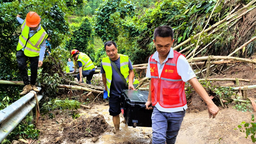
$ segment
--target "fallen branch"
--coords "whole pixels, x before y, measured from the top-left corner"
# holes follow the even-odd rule
[[[92,105],[96,99],[97,99],[100,94],[103,94],[103,92],[102,92],[98,94],[90,104]],[[92,107],[92,106],[91,105],[91,107]]]
[[[181,53],[189,49],[196,44],[194,44],[194,43],[186,47],[180,51],[179,52]]]
[[[244,12],[241,14],[240,14],[242,10],[243,10],[249,7],[255,3],[256,1],[254,0],[252,1],[242,8],[240,9],[236,12],[231,15],[228,15],[227,17],[211,26],[212,27],[207,28],[205,31],[201,31],[201,32],[193,36],[193,38],[195,38],[202,34],[203,32],[207,32],[211,30],[225,22],[228,21],[228,23],[232,22],[232,21],[237,19],[241,17],[247,13],[255,8],[255,7],[250,8],[250,9],[245,12]],[[191,41],[191,38],[188,38],[188,39],[184,41],[178,45],[173,48],[175,50],[179,48],[187,43]],[[237,16],[238,15],[240,16]]]
[[[211,57],[211,59],[216,59],[214,60],[220,59],[224,59],[222,60],[226,59],[229,60],[233,60],[245,62],[252,63],[256,64],[256,62],[252,60],[243,58],[235,57],[221,56],[205,56],[203,57],[199,57],[191,59],[188,60],[188,62],[200,61],[204,60],[208,60],[208,57]]]
[[[61,88],[66,88],[76,90],[82,90],[89,91],[97,93],[102,93],[102,91],[96,90],[90,88],[78,86],[68,85],[59,84],[58,87]]]
[[[222,64],[235,62],[233,61],[228,60],[226,61],[211,61],[211,64]],[[190,65],[203,65],[207,63],[204,62],[193,62],[195,63],[190,63]]]
[[[234,54],[239,50],[243,48],[253,41],[254,40],[256,39],[256,36],[252,38],[241,46],[235,50],[235,51],[228,55],[228,56],[232,56]]]
[[[85,109],[91,109],[91,106],[87,106],[82,104],[79,106],[82,107]]]
[[[150,89],[148,88],[139,88],[138,90],[144,91],[148,91]]]
[[[64,79],[66,82],[78,85],[85,87],[89,87],[90,88],[99,90],[103,91],[104,89],[104,88],[97,86],[91,85],[84,83],[80,83],[75,81],[67,80],[69,79]]]
[[[142,86],[144,82],[148,80],[150,78],[145,77],[143,78],[140,80],[139,79],[139,83],[138,86],[134,89],[137,89]]]
[[[256,112],[256,104],[254,100],[252,99],[254,98],[248,98],[251,102],[253,109],[254,112]]]
[[[234,81],[238,80],[241,81],[250,82],[250,80],[248,79],[244,79],[230,78],[208,78],[206,79],[199,79],[199,81]]]
[[[12,81],[4,80],[0,80],[0,84],[4,84],[13,85],[24,85],[23,81]]]
[[[231,99],[236,102],[237,102],[250,103],[251,101],[250,100],[246,100],[236,99]]]
[[[142,63],[144,64],[140,64],[132,65],[133,68],[136,67],[146,66],[148,63]]]
[[[203,32],[204,34],[205,29],[207,26],[210,20],[215,9],[219,3],[219,0],[218,0],[215,5],[208,19],[206,24],[203,29],[199,35],[199,37],[195,48],[192,52],[193,56],[192,54],[192,59],[195,55],[195,53],[199,46],[199,41],[201,40],[201,36]]]
[[[231,89],[236,90],[244,90],[245,89],[246,90],[251,89],[255,89],[256,87],[256,85],[250,85],[250,86],[236,87],[231,87]]]
[[[145,67],[136,67],[132,69],[136,69],[134,70],[138,69],[147,69],[147,67],[143,66]]]

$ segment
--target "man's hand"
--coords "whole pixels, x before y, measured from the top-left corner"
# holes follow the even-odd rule
[[[16,17],[20,17],[19,13]]]
[[[39,59],[38,66],[39,67],[41,67],[43,65],[43,61],[40,61]]]
[[[153,109],[153,107],[148,107],[153,103],[150,101],[148,101],[144,104],[146,105],[146,109],[149,110]]]
[[[82,78],[80,78],[79,83],[82,83]]]
[[[215,118],[218,112],[219,112],[219,108],[214,104],[213,105],[209,105],[208,108],[209,118]]]
[[[128,89],[133,90],[135,90],[134,86],[132,85],[134,84],[129,84],[129,85]]]

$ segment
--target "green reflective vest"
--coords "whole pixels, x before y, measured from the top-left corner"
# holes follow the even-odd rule
[[[17,51],[18,51],[24,48],[24,54],[29,57],[34,57],[39,56],[40,50],[40,46],[43,41],[48,37],[48,35],[41,25],[41,29],[35,33],[32,37],[29,37],[29,28],[26,24],[26,22],[24,22],[21,27],[22,31],[21,35],[19,37],[19,41],[17,47]]]
[[[108,97],[110,97],[110,90],[112,78],[112,69],[111,62],[109,58],[110,57],[106,57],[102,59],[102,66],[105,72],[106,76],[106,82],[108,94]],[[128,64],[129,62],[129,58],[128,56],[119,54],[120,56],[120,72],[124,77],[125,78],[127,83],[129,82],[129,77],[128,79],[129,73],[129,68]]]
[[[87,54],[80,52],[78,56],[78,60],[76,61],[80,61],[82,64],[82,69],[83,71],[88,70],[90,70],[96,67],[94,65],[93,63]]]

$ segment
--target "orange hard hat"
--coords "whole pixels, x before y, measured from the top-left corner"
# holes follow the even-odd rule
[[[32,11],[28,12],[28,13],[26,17],[26,25],[29,27],[37,27],[39,24],[41,19],[40,16],[35,12]]]
[[[72,58],[75,54],[79,53],[79,51],[75,49],[71,50],[71,56]]]

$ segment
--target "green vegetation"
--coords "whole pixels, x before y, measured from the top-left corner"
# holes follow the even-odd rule
[[[238,110],[239,111],[247,112],[246,111],[252,112],[252,107],[250,102],[242,103],[241,102],[236,104],[232,107]]]
[[[255,120],[253,113],[252,115],[251,121],[252,122],[248,123],[244,121],[239,125],[238,126],[238,127],[240,131],[241,132],[246,133],[246,137],[247,139],[249,135],[251,139],[254,144],[256,141],[255,135],[256,133],[256,123],[254,122],[254,118]]]
[[[89,18],[84,18],[82,23],[80,27],[76,30],[73,33],[71,39],[67,42],[66,47],[66,49],[70,51],[70,50],[75,49],[79,50],[80,51],[88,54],[92,59],[93,61],[94,55],[94,49],[90,48],[88,48],[88,42],[90,41],[91,37],[92,29],[91,24],[89,20]]]
[[[63,100],[56,98],[44,103],[42,106],[41,111],[44,114],[48,114],[49,118],[53,118],[56,116],[51,112],[55,110],[60,110],[64,111],[65,110],[70,110],[68,111],[67,112],[71,111],[71,115],[73,119],[76,119],[81,116],[75,111],[80,107],[80,105],[81,103],[75,100],[70,100],[67,98],[64,100]]]
[[[55,98],[57,99],[52,99],[52,100],[43,104],[42,108],[42,112],[45,113],[45,112],[47,113],[48,111],[59,110],[64,110],[66,109],[71,110],[75,110],[79,108],[80,106],[80,102],[79,102],[75,100],[70,100],[68,99],[62,100]]]
[[[22,122],[8,135],[6,139],[5,138],[1,144],[8,144],[12,143],[12,140],[23,139],[38,139],[40,131],[39,130],[34,127],[36,126],[32,123],[33,119],[33,116],[28,116],[30,115],[26,116]]]

